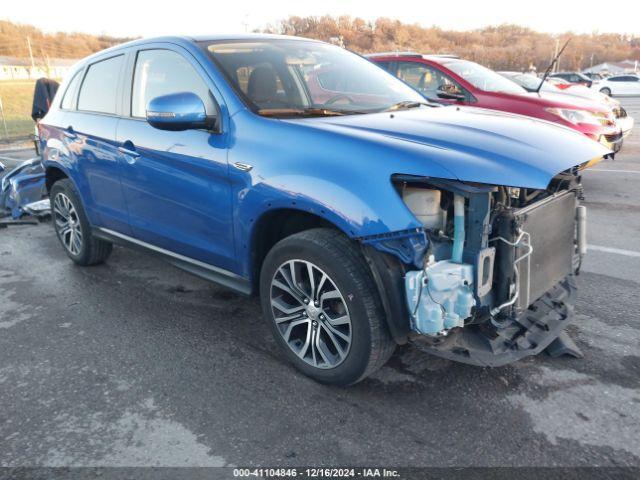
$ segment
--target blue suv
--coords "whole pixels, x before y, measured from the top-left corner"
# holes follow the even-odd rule
[[[321,382],[345,385],[359,381],[385,364],[397,344],[411,342],[429,353],[472,364],[498,366],[555,346],[555,351],[566,351],[570,341],[562,331],[572,319],[575,278],[584,250],[584,207],[580,207],[580,170],[609,153],[604,147],[569,129],[533,119],[475,109],[432,106],[410,87],[357,54],[321,42],[291,37],[250,35],[197,38],[170,37],[135,41],[103,51],[80,62],[60,88],[50,111],[40,123],[40,144],[57,237],[69,258],[84,267],[106,261],[115,242],[159,254],[174,265],[248,295],[259,294],[265,318],[287,357],[306,374]]]

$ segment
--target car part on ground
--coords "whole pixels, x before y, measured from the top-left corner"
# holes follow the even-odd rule
[[[321,382],[344,385],[359,381],[384,364],[396,344],[416,342],[437,355],[480,365],[498,365],[537,353],[553,342],[572,319],[573,279],[581,263],[584,214],[579,214],[580,171],[600,160],[611,151],[570,128],[493,110],[456,106],[433,108],[414,90],[357,55],[317,41],[268,36],[141,40],[120,45],[78,64],[60,90],[61,98],[38,125],[56,233],[67,255],[81,266],[98,263],[108,256],[114,241],[156,253],[183,269],[246,294],[260,294],[264,316],[285,356],[300,370]],[[146,84],[161,78],[161,91]],[[447,99],[456,92],[441,91]],[[148,75],[133,75],[140,68]]]
[[[16,220],[25,214],[24,207],[28,204],[35,202],[44,198],[47,194],[45,183],[45,171],[40,158],[35,158],[23,162],[14,169],[3,176],[0,182],[0,216],[7,212]]]
[[[23,210],[26,214],[33,216],[37,218],[42,221],[49,218],[51,215],[51,208],[49,199],[44,199],[35,202],[24,205]]]

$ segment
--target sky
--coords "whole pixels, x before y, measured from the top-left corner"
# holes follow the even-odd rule
[[[386,0],[382,1],[372,0],[266,0],[205,1],[199,0],[161,1],[111,0],[98,2],[89,0],[2,0],[0,19],[30,24],[47,31],[81,32],[119,36],[152,36],[170,34],[191,34],[239,33],[259,28],[291,15],[349,15],[371,20],[380,17],[391,17],[407,23],[417,23],[423,26],[436,25],[445,29],[466,30],[505,23],[511,23],[529,27],[538,31],[554,33],[569,31],[579,33],[604,32],[640,34],[640,2],[636,0],[622,0],[614,3],[621,8],[603,9],[603,0],[515,0],[509,1],[487,0]]]

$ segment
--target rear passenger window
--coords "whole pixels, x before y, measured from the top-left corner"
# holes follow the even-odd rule
[[[78,85],[81,79],[81,72],[77,72],[71,80],[68,85],[61,103],[61,108],[66,110],[73,109],[74,105],[73,102]]]
[[[112,114],[116,114],[117,95],[117,85],[119,74],[123,59],[123,54],[109,59],[92,64],[89,68],[82,84],[78,101],[78,110]]]
[[[199,96],[205,105],[205,109],[208,114],[215,114],[215,105],[210,95],[208,86],[189,62],[178,53],[168,50],[143,50],[138,53],[134,75],[131,110],[131,116],[142,118],[146,117],[146,108],[149,101],[156,97],[175,93],[190,92]]]

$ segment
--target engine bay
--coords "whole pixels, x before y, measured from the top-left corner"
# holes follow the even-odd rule
[[[396,188],[408,207],[423,224],[427,242],[421,269],[406,271],[404,277],[405,294],[413,332],[437,341],[451,334],[473,326],[481,326],[483,334],[493,335],[518,321],[534,303],[561,281],[579,271],[581,257],[585,252],[585,207],[578,206],[583,194],[578,170],[558,174],[546,190],[540,190],[464,183],[433,179],[421,179],[399,176],[394,179]]]

